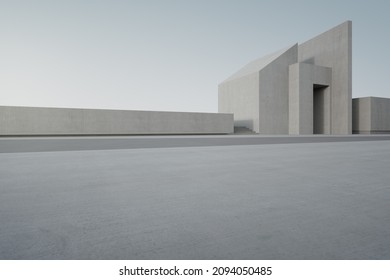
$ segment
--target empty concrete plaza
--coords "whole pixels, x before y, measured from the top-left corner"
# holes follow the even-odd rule
[[[267,145],[243,145],[188,147],[165,147],[130,149],[0,153],[0,259],[390,259],[390,140],[378,141],[273,144]]]

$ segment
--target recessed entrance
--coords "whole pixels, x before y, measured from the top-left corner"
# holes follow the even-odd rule
[[[332,124],[331,119],[331,92],[332,88],[331,78],[332,74],[331,69],[326,67],[302,63],[298,63],[289,66],[289,134],[331,134],[331,128]]]
[[[325,134],[326,132],[326,121],[325,110],[326,98],[326,94],[325,92],[328,87],[328,86],[314,84],[313,87],[313,134]]]

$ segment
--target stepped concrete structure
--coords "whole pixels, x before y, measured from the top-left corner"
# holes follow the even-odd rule
[[[267,56],[251,62],[219,85],[219,113],[234,113],[235,119],[235,126],[243,126],[261,134],[352,134],[352,24],[350,20],[302,44],[296,44]]]

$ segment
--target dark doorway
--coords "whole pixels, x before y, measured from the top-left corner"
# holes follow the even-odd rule
[[[317,84],[313,85],[313,134],[325,134],[325,90],[328,86],[320,85],[315,85]]]

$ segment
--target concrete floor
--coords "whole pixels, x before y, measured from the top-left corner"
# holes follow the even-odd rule
[[[390,141],[366,141],[327,143],[193,147],[25,153],[0,153],[0,259],[390,259]]]

